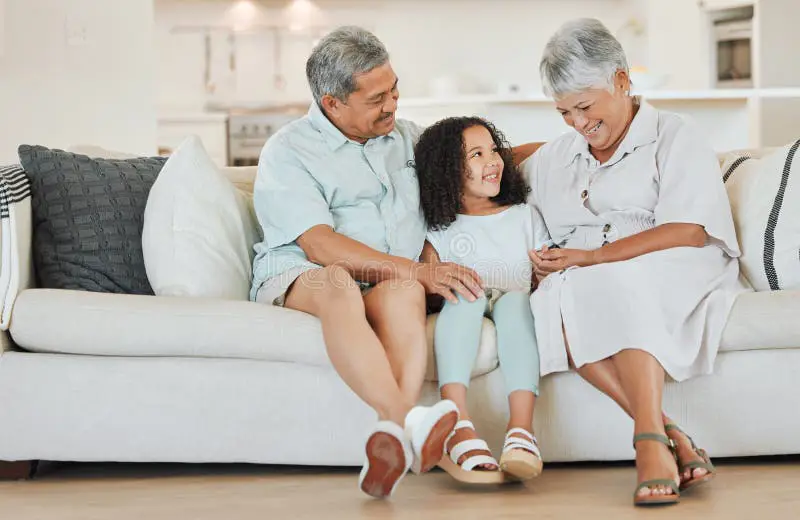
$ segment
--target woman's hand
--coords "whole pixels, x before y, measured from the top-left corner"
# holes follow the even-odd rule
[[[584,267],[596,264],[595,252],[591,251],[575,249],[550,249],[546,245],[541,251],[529,250],[529,256],[533,264],[535,274],[541,279],[546,276],[554,272],[558,272],[574,266],[580,267]]]

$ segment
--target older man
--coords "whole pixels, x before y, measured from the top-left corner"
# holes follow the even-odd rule
[[[307,76],[315,101],[305,117],[285,127],[267,142],[261,154],[254,194],[255,209],[264,233],[264,241],[257,246],[251,298],[255,301],[303,311],[319,318],[331,363],[350,388],[377,412],[379,421],[366,443],[366,459],[359,483],[361,490],[375,497],[389,496],[412,464],[416,472],[426,472],[439,462],[446,439],[459,417],[451,401],[442,401],[431,407],[416,407],[426,369],[426,292],[454,299],[454,290],[470,300],[482,292],[478,276],[469,269],[449,264],[434,265],[417,263],[427,231],[420,210],[418,184],[412,167],[413,147],[421,129],[411,122],[395,119],[399,84],[383,45],[373,34],[355,27],[343,27],[324,37],[314,49],[307,63]]]

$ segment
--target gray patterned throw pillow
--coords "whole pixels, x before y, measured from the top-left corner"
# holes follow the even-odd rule
[[[96,159],[85,156],[39,146],[21,145],[18,150],[21,163],[31,180],[33,224],[33,255],[39,287],[120,293],[153,294],[144,266],[141,239],[144,212],[149,192],[166,159],[158,157],[121,160]]]

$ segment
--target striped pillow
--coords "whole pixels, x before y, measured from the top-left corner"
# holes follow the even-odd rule
[[[743,273],[757,291],[800,289],[800,139],[758,158],[747,155],[729,156],[723,161],[722,172],[731,204],[733,216],[742,253],[740,263]]]

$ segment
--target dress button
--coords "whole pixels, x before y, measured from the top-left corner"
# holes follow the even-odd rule
[[[586,190],[584,189],[581,193],[581,199],[584,200],[588,198],[588,190]]]
[[[604,224],[603,231],[604,233],[608,233],[611,229],[611,225],[610,224],[606,224],[605,226]]]

